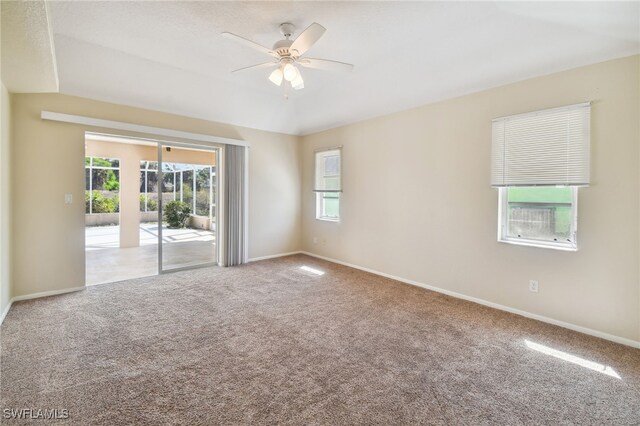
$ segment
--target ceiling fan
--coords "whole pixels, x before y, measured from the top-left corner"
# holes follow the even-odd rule
[[[245,46],[250,47],[273,57],[272,61],[242,68],[232,71],[233,73],[256,69],[276,67],[269,76],[269,80],[279,87],[284,81],[289,82],[293,89],[299,90],[304,88],[304,82],[300,71],[296,65],[308,68],[335,71],[350,71],[354,68],[352,64],[323,59],[302,57],[320,38],[326,30],[323,26],[317,23],[312,24],[293,40],[289,40],[295,31],[295,26],[290,23],[281,23],[280,30],[285,39],[276,42],[271,49],[232,33],[223,32],[222,36],[235,41]]]

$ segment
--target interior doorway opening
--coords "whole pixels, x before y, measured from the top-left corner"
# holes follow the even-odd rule
[[[218,264],[218,149],[211,147],[197,148],[153,141],[87,133],[85,140],[85,230],[86,285],[94,285],[154,275],[172,270]]]

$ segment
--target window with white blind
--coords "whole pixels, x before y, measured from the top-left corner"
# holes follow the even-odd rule
[[[498,240],[503,242],[571,250],[577,250],[577,203],[578,187],[589,185],[590,115],[590,102],[494,119],[492,125],[492,166],[491,185],[499,188],[499,213]]]
[[[314,191],[316,194],[316,218],[322,220],[335,221],[339,221],[340,215],[340,193],[342,192],[341,181],[341,148],[331,148],[315,152],[315,178]]]

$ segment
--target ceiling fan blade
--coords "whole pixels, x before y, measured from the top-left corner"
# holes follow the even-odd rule
[[[323,26],[319,24],[314,22],[308,27],[297,37],[289,48],[290,51],[296,51],[295,55],[300,56],[302,55],[313,46],[324,33],[326,30]]]
[[[312,58],[304,58],[296,61],[301,65],[308,68],[326,70],[333,71],[337,71],[348,72],[352,70],[354,66],[351,64],[331,60]]]
[[[255,69],[265,68],[272,67],[279,65],[279,63],[277,62],[266,62],[268,63],[263,63],[245,67],[231,71],[233,73],[250,70]]]
[[[267,54],[276,58],[280,58],[278,54],[270,49],[252,41],[232,33],[227,32],[223,32],[222,36],[243,45],[254,49]]]

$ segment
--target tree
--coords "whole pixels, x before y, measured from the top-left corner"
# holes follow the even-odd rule
[[[99,169],[93,168],[92,185],[93,189],[112,191],[117,191],[119,188],[119,179],[114,170],[108,169]],[[112,167],[111,161],[102,158],[94,157],[93,160],[93,165],[99,167]]]

